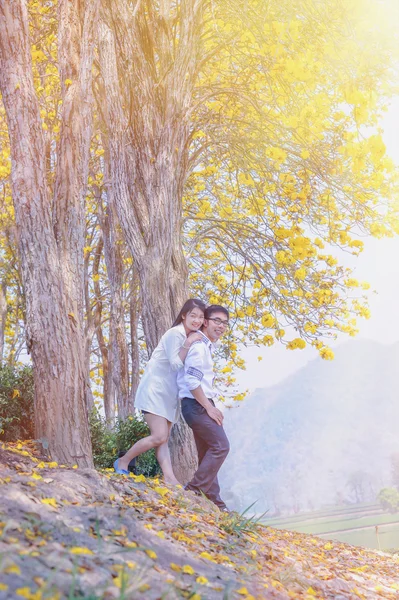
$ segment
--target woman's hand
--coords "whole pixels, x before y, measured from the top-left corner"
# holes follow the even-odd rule
[[[187,348],[191,347],[191,346],[194,342],[202,340],[204,336],[201,333],[195,332],[191,333],[189,333],[184,343],[184,344]]]

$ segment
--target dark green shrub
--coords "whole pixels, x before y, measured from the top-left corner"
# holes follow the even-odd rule
[[[7,441],[12,441],[30,439],[34,438],[34,389],[32,369],[30,366],[16,366],[0,365],[0,439]]]
[[[34,439],[34,390],[32,366],[16,366],[0,365],[0,439],[4,441],[12,441],[30,439]],[[124,421],[117,419],[114,427],[108,428],[105,419],[95,410],[90,414],[89,419],[94,463],[97,468],[111,468],[120,451],[127,451],[135,442],[149,434],[148,425],[140,418],[130,417]],[[153,449],[136,458],[136,472],[148,476],[156,476],[161,472]]]
[[[115,431],[108,428],[105,420],[95,408],[89,416],[89,422],[93,455],[94,465],[98,468],[111,468],[117,455],[117,449]]]
[[[127,451],[135,442],[149,434],[149,430],[147,424],[141,419],[134,417],[129,417],[125,420],[117,419],[114,428],[109,428],[104,418],[99,414],[97,410],[94,410],[89,417],[94,463],[97,468],[111,468],[118,455],[119,451]],[[160,473],[160,469],[153,449],[137,457],[136,468],[137,474],[154,477]]]

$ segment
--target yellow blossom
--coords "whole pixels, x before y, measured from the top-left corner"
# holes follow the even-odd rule
[[[265,327],[270,328],[274,326],[275,322],[274,316],[269,313],[265,313],[261,318],[261,324]]]
[[[299,338],[295,338],[287,344],[286,348],[290,350],[299,349],[303,349],[306,347],[306,343],[303,339]]]

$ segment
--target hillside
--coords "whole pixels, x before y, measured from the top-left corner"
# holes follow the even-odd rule
[[[239,510],[257,500],[257,510],[284,513],[302,510],[313,510],[327,504],[371,501],[383,486],[391,484],[390,455],[399,452],[397,433],[399,414],[398,390],[399,386],[399,344],[385,346],[374,342],[358,340],[346,343],[336,349],[335,361],[314,360],[278,385],[257,390],[237,408],[226,411],[225,426],[231,440],[231,452],[221,472],[221,480],[227,501]]]
[[[0,599],[56,600],[137,599],[152,600],[188,598],[195,600],[318,598],[396,598],[399,587],[399,557],[364,550],[342,544],[333,544],[310,536],[263,527],[250,527],[248,532],[239,531],[240,519],[234,515],[224,515],[207,502],[179,489],[166,488],[156,480],[146,480],[141,476],[126,477],[86,470],[70,469],[40,460],[32,444],[3,445],[0,451],[1,514],[0,561]]]

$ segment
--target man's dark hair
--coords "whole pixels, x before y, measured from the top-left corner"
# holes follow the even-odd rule
[[[204,316],[205,319],[209,319],[214,313],[219,312],[223,312],[227,317],[229,320],[229,312],[225,307],[218,305],[211,305],[207,307],[205,311]]]

